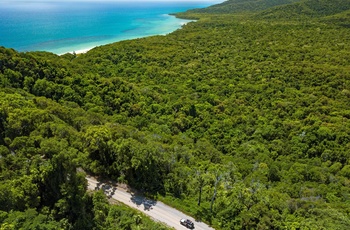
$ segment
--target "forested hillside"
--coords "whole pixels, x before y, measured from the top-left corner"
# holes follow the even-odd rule
[[[196,9],[189,11],[192,13],[198,12],[203,13],[228,13],[232,14],[233,13],[240,13],[238,14],[246,13],[250,13],[259,11],[267,9],[275,6],[284,5],[300,1],[301,0],[227,0],[229,1],[224,1],[223,3],[215,5],[202,9]]]
[[[19,53],[11,49],[0,48],[0,217],[1,229],[21,228],[34,229],[36,224],[44,229],[116,229],[164,229],[161,225],[156,226],[119,206],[109,206],[101,193],[88,194],[83,174],[77,171],[78,166],[90,173],[113,179],[130,185],[170,204],[212,225],[217,229],[350,229],[350,54],[349,1],[314,0],[290,1],[244,1],[232,0],[205,10],[187,12],[180,16],[199,19],[166,36],[157,36],[120,42],[96,48],[85,54],[57,56],[46,52]],[[231,7],[251,3],[267,3],[258,11],[246,5],[238,10]],[[294,11],[301,6],[305,11]]]
[[[306,0],[302,1],[299,1],[293,4],[279,6],[274,8],[269,9],[261,13],[262,18],[279,19],[298,19],[315,18],[323,16],[333,15],[350,9],[350,1],[346,0],[335,0],[331,1],[327,0]]]

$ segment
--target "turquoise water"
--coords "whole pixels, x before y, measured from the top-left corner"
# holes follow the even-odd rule
[[[197,1],[181,2],[147,2],[143,1],[115,2],[58,2],[2,1],[0,5],[0,45],[20,51],[49,51],[58,54],[62,54],[68,52],[80,52],[101,45],[123,40],[148,36],[153,35],[160,35],[169,33],[181,27],[188,20],[178,19],[167,14],[185,11],[189,9],[206,7],[214,3],[206,1],[201,2]]]

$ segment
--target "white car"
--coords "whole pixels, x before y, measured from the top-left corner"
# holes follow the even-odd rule
[[[194,229],[194,224],[191,220],[187,219],[184,219],[184,218],[180,220],[180,224],[187,227],[187,228]]]

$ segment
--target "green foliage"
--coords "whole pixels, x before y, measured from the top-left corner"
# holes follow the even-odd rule
[[[231,13],[240,13],[253,12],[262,10],[270,8],[275,6],[288,4],[300,1],[301,0],[228,0],[228,1],[202,9],[197,9],[189,11],[189,12],[212,13]]]
[[[18,228],[42,228],[84,229],[164,229],[122,206],[110,206],[102,193],[87,194],[84,175],[76,171],[80,167],[91,173],[115,179],[155,196],[220,229],[349,229],[350,175],[350,121],[349,31],[347,25],[349,2],[340,0],[334,1],[246,1],[232,0],[204,10],[188,12],[180,16],[201,19],[165,36],[159,36],[120,42],[96,48],[85,54],[57,56],[46,52],[19,53],[11,49],[0,47],[0,215],[1,229]]]
[[[293,4],[283,5],[272,9],[268,9],[265,11],[260,13],[258,17],[273,19],[298,19],[313,18],[323,16],[327,16],[336,14],[350,9],[350,5],[349,1],[345,0],[302,0],[304,1],[299,1]]]
[[[69,229],[70,227],[64,219],[58,222],[54,220],[50,217],[39,213],[33,209],[29,209],[24,212],[15,211],[8,214],[6,219],[3,220],[1,226],[0,224],[0,229],[2,230],[13,229],[37,229],[48,230],[65,229]]]

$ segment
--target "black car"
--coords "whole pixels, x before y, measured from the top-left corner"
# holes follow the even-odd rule
[[[194,224],[191,220],[187,219],[181,219],[180,222],[180,224],[186,226],[187,228],[194,229]]]

